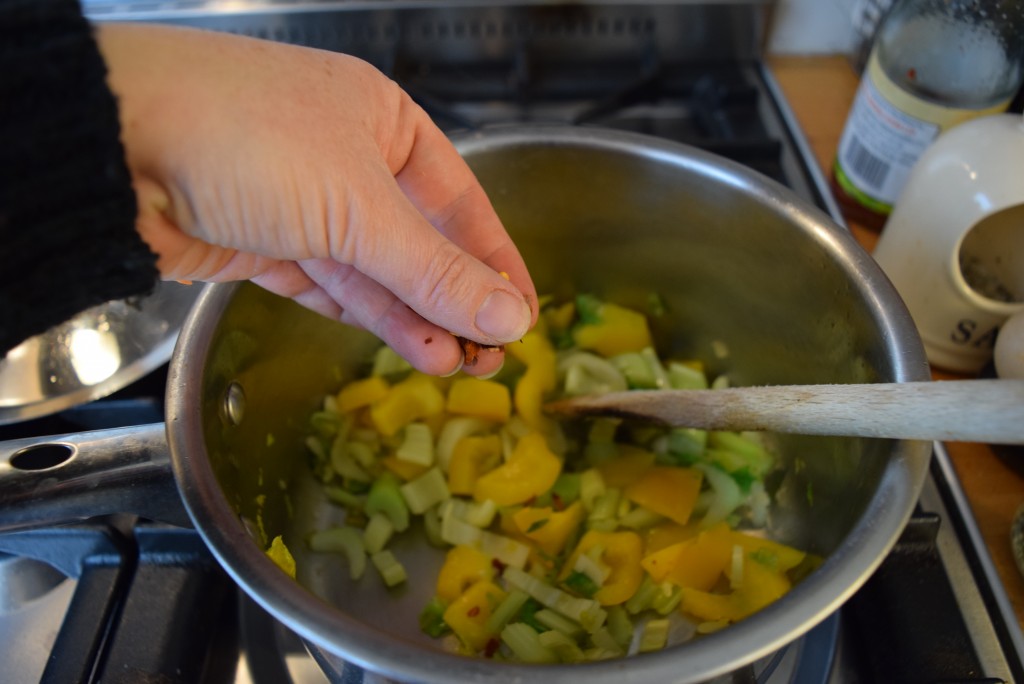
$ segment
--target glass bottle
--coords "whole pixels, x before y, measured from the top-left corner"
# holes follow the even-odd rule
[[[879,27],[863,77],[841,137],[832,173],[833,189],[850,218],[880,230],[897,199],[915,162],[941,132],[967,120],[1005,111],[1024,81],[1024,0],[897,0]]]

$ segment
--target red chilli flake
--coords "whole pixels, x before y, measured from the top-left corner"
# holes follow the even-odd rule
[[[467,617],[476,617],[480,612],[480,606],[474,606],[467,611]]]
[[[432,337],[428,337],[424,339],[424,344],[431,344],[433,340],[433,338]]]
[[[485,645],[482,653],[484,657],[488,658],[492,658],[497,652],[500,646],[500,641],[496,638],[491,638]]]
[[[501,576],[507,566],[505,563],[496,558],[492,558],[491,564],[495,569],[499,576]]]
[[[565,505],[563,499],[556,493],[552,493],[552,506],[555,511],[561,511],[565,509]]]
[[[907,71],[906,75],[908,79],[912,81],[916,80],[917,75],[916,70],[915,68],[909,68]]]

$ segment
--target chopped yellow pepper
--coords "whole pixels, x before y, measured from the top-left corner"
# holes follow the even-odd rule
[[[602,476],[607,487],[624,488],[639,480],[654,463],[655,457],[654,453],[636,446],[624,444],[617,444],[618,456],[604,461],[595,466]]]
[[[477,417],[506,423],[511,414],[511,397],[507,387],[499,382],[468,377],[458,379],[452,383],[448,393],[447,409],[450,413]]]
[[[680,611],[708,621],[738,621],[760,610],[785,595],[791,587],[791,582],[785,574],[772,569],[753,558],[750,553],[744,553],[742,580],[738,582],[733,578],[733,582],[739,584],[739,588],[729,594],[717,594],[690,588],[681,589]],[[726,573],[731,575],[731,569],[727,568]]]
[[[338,411],[345,413],[368,406],[384,398],[389,393],[389,384],[381,376],[373,376],[368,378],[351,382],[343,387],[336,396]]]
[[[458,495],[471,495],[476,482],[482,474],[491,470],[499,464],[501,459],[501,439],[497,434],[489,435],[472,435],[463,438],[456,443],[448,467],[448,486],[450,493]]]
[[[649,555],[667,547],[695,536],[700,530],[698,523],[690,523],[683,525],[674,522],[669,521],[652,526],[645,531],[644,540],[645,555]]]
[[[445,561],[438,575],[436,586],[436,595],[450,602],[465,592],[467,588],[480,581],[493,579],[495,572],[490,556],[471,546],[459,545],[450,549],[446,555]]]
[[[445,406],[445,398],[441,391],[429,376],[414,372],[404,380],[392,386],[386,396],[371,405],[369,411],[372,424],[384,436],[393,436],[410,422],[434,416],[442,412]]]
[[[667,581],[677,586],[708,591],[719,581],[730,562],[732,555],[732,534],[727,523],[721,522],[687,540],[681,541],[644,557],[641,565],[658,584]]]
[[[669,466],[654,466],[646,471],[640,478],[625,488],[625,496],[633,502],[683,525],[688,522],[699,494],[703,476],[699,470]]]
[[[638,352],[647,347],[653,346],[647,320],[643,314],[618,305],[606,302],[600,306],[600,323],[580,323],[573,331],[573,339],[579,347],[594,351],[606,358],[629,352]]]
[[[547,433],[552,427],[554,421],[543,413],[544,396],[556,387],[556,354],[546,335],[535,329],[527,333],[520,342],[506,345],[506,352],[526,365],[526,371],[516,383],[513,396],[515,409],[522,419],[532,428]]]
[[[586,553],[595,547],[601,547],[600,561],[610,569],[609,574],[593,598],[603,605],[617,605],[625,602],[637,591],[643,580],[644,571],[640,564],[643,544],[639,535],[631,531],[605,532],[591,530],[585,533],[563,567],[560,578],[564,579],[571,574],[580,555]]]
[[[446,609],[443,615],[444,621],[467,647],[475,652],[483,650],[496,635],[487,630],[487,623],[493,611],[506,597],[506,592],[492,582],[484,580],[476,583],[455,599]]]
[[[296,577],[296,564],[294,558],[284,542],[282,536],[279,535],[273,538],[270,548],[266,551],[266,555],[283,571],[293,579]]]
[[[565,547],[569,539],[582,522],[584,517],[584,510],[581,502],[577,501],[561,512],[549,507],[538,508],[524,507],[515,512],[512,517],[518,533],[537,544],[542,551],[553,556],[559,554]]]
[[[530,432],[519,439],[508,461],[480,477],[473,488],[473,498],[481,502],[491,498],[499,507],[523,503],[545,492],[552,487],[560,474],[562,465],[559,459],[548,447],[544,436],[537,432]]]

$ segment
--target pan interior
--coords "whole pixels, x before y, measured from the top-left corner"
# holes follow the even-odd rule
[[[772,198],[741,174],[703,163],[686,163],[620,148],[527,144],[471,149],[467,157],[529,265],[539,291],[561,298],[583,291],[644,310],[652,293],[662,299],[666,313],[652,324],[661,356],[703,359],[712,374],[726,373],[734,385],[895,381],[900,373],[877,298],[846,255],[786,201]],[[261,545],[281,534],[297,559],[299,583],[356,620],[401,639],[440,649],[439,643],[420,633],[417,616],[431,595],[444,551],[429,546],[417,531],[401,535],[390,547],[410,572],[408,585],[389,591],[370,568],[363,580],[352,582],[343,558],[307,552],[304,540],[311,531],[343,520],[343,510],[329,503],[309,474],[304,442],[307,420],[325,394],[366,372],[377,341],[369,334],[327,320],[249,284],[238,287],[216,330],[203,381],[203,424],[210,462],[228,501]],[[890,465],[895,443],[882,440],[793,436],[776,436],[784,469],[775,483],[769,535],[826,557],[838,550],[853,529],[870,516],[874,496]],[[224,406],[234,387],[245,396],[242,420],[233,420]]]

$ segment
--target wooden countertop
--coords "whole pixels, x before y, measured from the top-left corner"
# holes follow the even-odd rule
[[[989,445],[968,443],[947,443],[946,446],[972,508],[979,527],[1020,623],[1024,627],[1024,581],[1014,562],[1009,542],[1009,529],[1014,512],[1024,501],[1024,456],[1014,453],[1022,462],[1015,468],[1008,465],[1013,460],[997,454],[997,450]],[[804,57],[769,57],[768,65],[786,97],[803,132],[823,169],[831,168],[842,130],[860,79],[844,56]],[[879,234],[848,219],[852,231],[860,243],[871,252]],[[936,379],[955,380],[964,377],[936,370],[933,375]]]

